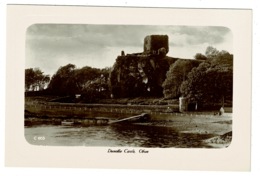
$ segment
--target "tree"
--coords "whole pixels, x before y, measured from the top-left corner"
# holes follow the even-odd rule
[[[25,69],[25,90],[28,91],[30,90],[35,81],[34,76],[34,72],[33,68],[28,68],[30,69]]]
[[[182,83],[181,88],[181,92],[183,96],[187,98],[191,102],[195,102],[201,105],[214,104],[219,104],[224,105],[226,99],[232,100],[233,86],[233,56],[226,52],[220,52],[217,56],[212,58],[210,61],[206,61],[202,63],[197,67],[192,69],[188,76],[187,80]]]
[[[219,51],[215,48],[211,46],[209,46],[206,48],[205,55],[208,59],[212,59],[216,57],[217,57],[217,56],[219,53]]]
[[[204,55],[200,53],[198,53],[193,57],[197,60],[207,60],[208,58]]]
[[[98,96],[96,96],[96,89],[102,90],[101,93],[104,94],[105,90],[108,91],[108,84],[107,82],[109,75],[110,68],[98,69],[87,66],[77,69],[75,65],[71,64],[68,64],[59,68],[57,71],[53,76],[48,87],[51,93],[57,95],[69,95],[71,96],[77,94],[83,94],[85,97],[85,99],[93,98],[93,100],[97,97],[101,97],[99,92]],[[109,95],[109,93],[106,94]]]
[[[202,102],[203,99],[205,94],[209,92],[206,90],[208,85],[207,81],[205,80],[206,76],[206,70],[209,69],[210,65],[210,63],[208,62],[203,62],[205,63],[201,63],[198,67],[192,69],[190,73],[188,75],[187,80],[183,81],[181,85],[180,90],[183,96],[187,98],[190,102]]]
[[[84,88],[82,92],[83,96],[82,97],[83,101],[90,103],[92,103],[98,100],[99,99],[107,98],[110,97],[110,93],[108,85],[108,77],[106,77],[102,74],[98,77],[92,80],[87,81]]]
[[[75,82],[76,86],[77,85],[79,93],[80,93],[85,90],[84,89],[86,86],[87,82],[95,79],[100,76],[101,72],[100,74],[100,69],[94,68],[87,66],[85,66],[80,69],[76,69],[75,72],[74,76]]]
[[[48,82],[50,81],[50,79],[49,75],[44,75],[42,71],[38,68],[28,68],[30,69],[25,69],[25,90],[28,91],[34,91],[43,90]]]
[[[44,75],[42,71],[38,68],[35,68],[34,71],[34,75],[35,83],[34,88],[37,90],[43,90],[46,84],[47,83],[51,80],[50,79],[49,75]]]
[[[169,70],[166,75],[166,78],[163,84],[163,92],[164,96],[166,99],[175,98],[180,96],[180,89],[181,83],[187,79],[187,77],[188,73],[193,69],[191,68],[197,67],[201,62],[193,60],[179,60],[177,61],[171,65]]]
[[[51,92],[52,93],[58,95],[68,95],[75,94],[76,91],[77,93],[78,88],[75,78],[75,65],[71,64],[67,64],[66,66],[60,67],[56,73],[52,76],[50,83],[48,87]]]

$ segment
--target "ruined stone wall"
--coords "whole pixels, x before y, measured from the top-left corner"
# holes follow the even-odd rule
[[[145,37],[144,42],[144,52],[140,53],[126,54],[122,51],[120,56],[118,56],[112,70],[110,74],[110,86],[112,97],[119,98],[125,97],[152,96],[163,96],[163,90],[162,85],[166,77],[166,73],[169,69],[170,65],[178,59],[169,57],[165,56],[169,52],[168,41],[168,35],[152,35]]]
[[[129,97],[148,96],[163,96],[163,90],[162,85],[166,77],[166,73],[169,69],[171,63],[177,60],[169,57],[159,58],[154,56],[136,55],[128,55],[124,56],[118,56],[111,72],[110,77],[111,92],[115,98]]]
[[[150,36],[146,36],[144,40],[144,53],[149,54],[160,54],[160,52],[165,52],[165,56],[169,51],[168,36],[166,35],[148,35]]]

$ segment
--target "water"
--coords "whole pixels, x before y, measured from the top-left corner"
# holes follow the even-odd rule
[[[35,145],[58,146],[89,146],[112,147],[138,147],[167,148],[171,147],[180,148],[205,148],[209,147],[202,143],[201,140],[209,138],[213,136],[209,134],[193,134],[179,133],[174,130],[174,128],[168,127],[151,126],[136,124],[113,124],[115,125],[97,126],[72,126],[50,125],[37,125],[28,127],[25,127],[25,137],[27,141],[31,144]]]

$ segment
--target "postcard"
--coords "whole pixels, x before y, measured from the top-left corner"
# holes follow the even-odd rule
[[[7,14],[7,83],[6,118],[6,166],[41,167],[100,168],[131,169],[210,170],[233,171],[250,171],[251,81],[252,16],[250,10],[226,9],[193,9],[104,7],[72,6],[8,5]]]

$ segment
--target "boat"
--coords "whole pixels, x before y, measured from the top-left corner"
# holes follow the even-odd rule
[[[131,123],[146,122],[150,120],[150,118],[148,114],[146,113],[142,113],[142,114],[129,117],[117,120],[113,120],[108,123],[108,124],[121,123],[127,123],[125,122]]]
[[[74,125],[74,122],[72,121],[63,121],[62,120],[61,125],[68,126]]]

